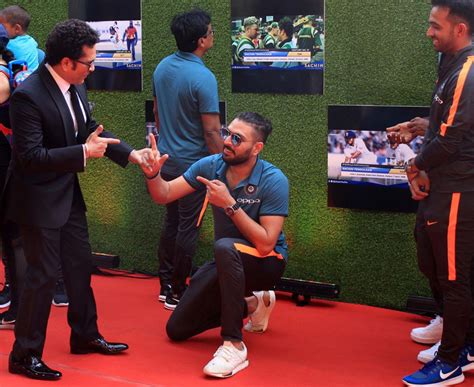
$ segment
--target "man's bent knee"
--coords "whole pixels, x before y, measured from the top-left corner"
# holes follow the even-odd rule
[[[174,322],[172,318],[170,318],[167,323],[166,326],[166,332],[168,337],[173,341],[181,341],[185,339],[180,331],[180,329],[179,325]]]

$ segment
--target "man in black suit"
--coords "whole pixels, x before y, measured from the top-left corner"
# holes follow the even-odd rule
[[[114,137],[95,122],[91,115],[83,82],[94,69],[98,34],[83,21],[71,19],[57,24],[46,40],[46,62],[16,90],[11,99],[10,112],[13,134],[13,153],[6,189],[6,218],[20,224],[28,266],[15,329],[16,340],[9,358],[9,371],[37,379],[54,380],[61,378],[61,373],[50,368],[41,360],[59,261],[63,268],[66,287],[69,297],[68,322],[71,328],[70,345],[71,353],[78,354],[93,352],[105,354],[114,354],[129,348],[126,344],[107,342],[98,331],[96,306],[91,285],[91,250],[85,213],[86,209],[77,174],[85,169],[88,159],[106,156],[124,168],[129,161],[136,164],[146,164],[151,152],[147,148],[137,151]]]

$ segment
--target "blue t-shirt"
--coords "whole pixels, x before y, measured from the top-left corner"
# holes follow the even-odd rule
[[[13,53],[16,60],[23,60],[27,62],[28,70],[33,71],[37,69],[39,65],[38,60],[38,45],[35,39],[28,35],[21,35],[9,40],[7,45],[7,49]]]
[[[197,180],[197,176],[202,176],[209,180],[219,180],[225,183],[232,196],[240,205],[250,218],[257,222],[262,215],[288,216],[289,194],[289,187],[288,180],[281,170],[268,162],[258,158],[250,176],[237,184],[233,191],[229,188],[226,178],[226,171],[228,166],[224,161],[221,154],[216,154],[204,158],[193,164],[183,175],[184,179],[196,190],[203,190],[207,187]],[[241,233],[230,218],[222,208],[213,206],[215,241],[224,237],[246,239]],[[275,251],[283,256],[286,261],[288,259],[287,246],[283,232],[281,232],[275,247]]]
[[[179,51],[163,59],[157,66],[153,75],[153,95],[157,97],[159,118],[160,122],[158,146],[159,150],[162,154],[168,154],[169,158],[163,167],[162,172],[176,176],[183,174],[190,165],[209,154],[205,140],[201,118],[201,114],[210,113],[219,113],[219,102],[216,79],[213,73],[207,68],[199,57],[191,53]]]

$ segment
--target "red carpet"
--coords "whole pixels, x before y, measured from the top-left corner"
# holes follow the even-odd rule
[[[249,351],[250,366],[230,379],[222,380],[207,378],[201,370],[221,342],[218,329],[203,334],[186,342],[176,344],[167,339],[164,329],[169,314],[157,300],[158,280],[144,280],[116,277],[94,277],[93,281],[99,312],[99,324],[102,333],[108,340],[121,340],[131,345],[127,354],[111,357],[94,354],[72,356],[68,351],[69,331],[66,320],[66,309],[53,307],[49,325],[44,357],[48,365],[63,372],[63,379],[58,382],[40,382],[7,373],[8,356],[13,340],[13,331],[0,331],[0,386],[16,387],[44,385],[83,386],[198,386],[224,384],[228,386],[319,386],[323,387],[348,386],[380,387],[391,386],[402,386],[401,377],[416,370],[421,365],[416,360],[417,352],[428,347],[413,343],[408,336],[411,328],[426,324],[428,319],[404,313],[365,306],[314,300],[306,307],[296,307],[285,293],[277,294],[278,300],[267,332],[263,334],[245,334],[244,339]],[[469,372],[462,386],[473,386],[474,372]]]

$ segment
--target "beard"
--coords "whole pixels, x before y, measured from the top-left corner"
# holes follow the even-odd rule
[[[229,147],[225,146],[224,145],[224,149],[226,149],[232,154],[230,155],[223,153],[222,154],[223,161],[227,163],[225,164],[232,165],[239,165],[244,163],[248,161],[250,157],[251,149],[250,149],[245,153],[241,155],[237,156],[235,155],[235,151]]]

